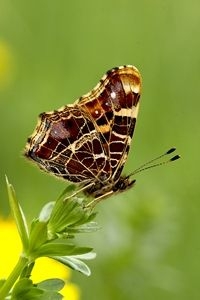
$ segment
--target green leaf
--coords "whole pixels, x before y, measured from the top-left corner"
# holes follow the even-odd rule
[[[91,276],[91,272],[89,268],[82,260],[90,260],[95,258],[96,257],[96,253],[92,252],[88,252],[86,253],[77,255],[69,256],[57,256],[51,257],[54,259],[69,267],[74,270],[78,271],[87,276]]]
[[[69,231],[69,235],[72,231],[72,227],[73,229],[73,233],[78,233],[79,231],[79,226],[80,226],[92,220],[96,215],[95,213],[92,213],[90,209],[87,209],[83,206],[82,199],[77,197],[70,197],[72,198],[68,198],[64,199],[60,198],[59,199],[55,204],[53,208],[51,216],[49,220],[48,228],[49,236],[50,238],[55,236],[59,233],[63,233],[67,234]],[[85,230],[86,228],[82,229]],[[81,228],[80,231],[81,233]]]
[[[37,284],[37,287],[43,290],[44,292],[41,297],[40,300],[60,300],[64,297],[57,291],[59,291],[64,287],[65,283],[63,280],[55,278],[51,279],[45,280]]]
[[[47,223],[45,222],[41,222],[37,220],[36,220],[32,223],[30,235],[30,239],[29,252],[31,256],[31,252],[38,248],[47,241]]]
[[[33,299],[31,300],[41,299],[37,297],[41,296],[44,293],[43,290],[38,288],[34,285],[33,284],[31,280],[26,278],[22,278],[24,279],[19,280],[14,287],[14,288],[11,295],[11,300],[28,300]]]
[[[47,202],[49,203],[45,204],[40,213],[39,217],[39,221],[42,222],[48,222],[50,218],[53,208],[55,204],[55,202],[53,201],[51,202]]]
[[[68,244],[65,240],[64,242],[60,242],[56,240],[52,241],[54,242],[51,242],[44,244],[35,251],[34,255],[35,257],[46,256],[55,256],[70,255],[75,247],[74,244]]]
[[[58,202],[61,198],[63,200],[68,197],[72,196],[72,193],[76,193],[75,192],[77,189],[78,188],[77,185],[73,184],[69,184],[60,195],[57,200]]]
[[[80,217],[82,208],[81,209],[80,204],[75,201],[69,199],[65,201],[64,202],[62,199],[57,202],[56,203],[53,209],[52,214],[49,221],[48,228],[50,232],[60,232],[66,228],[66,227],[71,225],[77,222],[77,218],[79,221]]]
[[[20,206],[18,201],[17,200],[15,192],[13,186],[11,185],[6,176],[6,181],[8,194],[10,207],[17,226],[18,231],[22,242],[24,251],[26,251],[28,248],[29,242],[29,238],[27,222],[21,207]]]
[[[94,248],[86,247],[76,247],[72,250],[71,254],[72,256],[76,255],[80,255],[88,253],[92,251],[93,249]]]
[[[69,234],[80,233],[89,233],[94,232],[99,230],[100,228],[97,224],[97,222],[89,222],[91,223],[87,223],[77,227],[76,226],[74,227],[68,227],[67,231],[68,231]]]
[[[53,279],[48,279],[41,282],[37,284],[38,287],[44,290],[55,291],[59,291],[64,287],[65,283],[63,280],[55,278],[51,278]]]
[[[57,292],[62,289],[65,283],[62,280],[58,279],[51,279],[43,281],[37,284],[33,284],[31,280],[26,278],[23,278],[16,284],[14,288],[11,296],[11,300],[60,300],[64,297],[62,295]]]
[[[56,257],[51,257],[54,259],[69,267],[74,270],[78,271],[83,274],[87,276],[90,276],[91,274],[91,272],[89,268],[85,263],[78,259],[74,257],[69,257],[67,256],[63,257],[60,256]]]
[[[79,218],[77,218],[77,221],[71,226],[75,227],[83,225],[83,224],[91,222],[91,220],[92,220],[96,217],[97,213],[96,212],[92,212],[91,209],[86,208],[81,206],[81,211],[79,215]]]
[[[85,260],[91,260],[95,258],[96,258],[96,253],[94,252],[87,252],[89,253],[79,254],[75,256],[72,256],[78,259]]]
[[[49,231],[53,234],[63,232],[64,230],[67,231],[68,226],[74,227],[76,224],[76,227],[90,221],[94,218],[96,214],[91,211],[91,209],[85,208],[84,203],[84,198],[80,197],[81,193],[77,191],[74,185],[70,185],[65,189],[56,202],[52,210],[52,213],[50,218],[48,227]]]
[[[38,298],[36,299],[39,300],[59,300],[63,299],[63,295],[62,295],[59,293],[52,291],[44,291],[44,293]],[[29,299],[29,300],[33,300],[31,299],[33,298]]]

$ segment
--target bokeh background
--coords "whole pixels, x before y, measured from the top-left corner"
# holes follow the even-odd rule
[[[138,299],[149,300],[154,299],[199,299],[200,289],[200,207],[198,174],[200,166],[199,151],[200,47],[200,10],[199,1],[123,0],[79,1],[0,0],[0,213],[6,217],[9,213],[4,174],[6,174],[14,186],[21,204],[29,220],[36,216],[44,203],[55,199],[67,184],[41,172],[22,157],[27,137],[33,132],[39,112],[56,109],[65,104],[71,103],[80,96],[90,90],[107,70],[115,66],[126,64],[134,64],[141,71],[143,79],[143,90],[140,113],[130,155],[124,171],[128,174],[142,163],[160,154],[172,146],[176,146],[183,159],[174,163],[138,174],[136,186],[129,191],[111,198],[99,205],[97,221],[102,228],[98,233],[81,236],[77,243],[93,247],[98,254],[95,261],[91,261],[92,276],[88,278],[74,272],[73,279],[80,287],[82,294],[81,299],[127,300]]]

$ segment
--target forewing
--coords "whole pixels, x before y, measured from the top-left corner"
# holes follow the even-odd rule
[[[98,85],[92,90],[92,92],[84,96],[79,100],[79,104],[82,110],[85,110],[88,115],[90,115],[93,122],[100,137],[104,150],[108,157],[111,167],[113,180],[117,180],[121,173],[128,154],[129,148],[135,127],[139,104],[139,100],[141,89],[141,77],[139,72],[134,66],[124,66],[110,70],[102,79]]]

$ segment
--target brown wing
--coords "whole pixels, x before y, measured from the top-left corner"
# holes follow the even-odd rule
[[[137,115],[141,81],[140,75],[136,68],[132,66],[125,66],[113,69],[106,74],[95,88],[89,93],[80,98],[74,105],[65,106],[57,111],[41,114],[38,124],[35,131],[28,141],[25,153],[26,156],[38,163],[40,167],[57,176],[75,182],[88,182],[94,180],[97,182],[105,182],[111,178],[117,180],[120,175],[127,156],[130,143],[134,128]]]
[[[111,165],[112,173],[111,175],[114,181],[118,179],[120,175],[127,157],[132,136],[134,131],[139,105],[139,100],[141,89],[141,77],[139,72],[134,66],[124,66],[110,70],[106,74],[92,92],[82,97],[79,101],[80,108],[90,115],[93,122],[102,142],[104,150],[107,155]]]
[[[25,155],[34,160],[39,166],[47,171],[52,173],[57,176],[74,182],[85,182],[99,178],[99,176],[103,168],[108,174],[110,171],[110,166],[106,157],[94,125],[84,112],[73,106],[69,107],[67,106],[53,113],[45,113],[41,114],[39,122],[34,134],[29,139]]]

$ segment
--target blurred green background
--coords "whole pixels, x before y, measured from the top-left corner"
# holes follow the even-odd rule
[[[67,184],[47,175],[26,161],[22,155],[26,140],[33,130],[40,112],[56,109],[65,104],[71,103],[80,96],[93,88],[104,73],[112,67],[127,64],[134,64],[141,71],[143,79],[143,90],[139,117],[132,147],[125,170],[127,174],[144,162],[160,154],[172,146],[177,147],[182,159],[172,164],[137,175],[137,185],[129,191],[111,198],[99,205],[97,220],[102,229],[95,234],[80,236],[78,243],[93,246],[98,255],[96,260],[89,262],[93,275],[89,278],[73,273],[73,280],[81,287],[82,299],[116,300],[149,299],[200,299],[200,210],[199,185],[197,180],[200,164],[199,154],[200,40],[200,1],[147,0],[77,1],[50,1],[0,0],[0,6],[0,190],[0,212],[5,216],[9,214],[4,175],[7,174],[14,186],[21,203],[30,221],[37,214],[44,203],[55,199]]]

